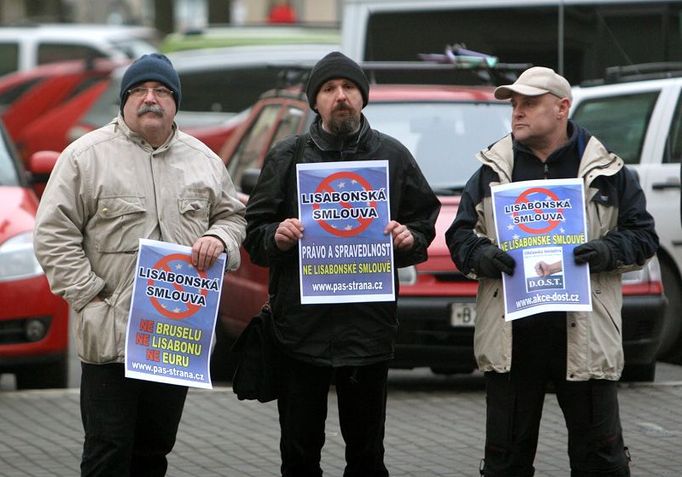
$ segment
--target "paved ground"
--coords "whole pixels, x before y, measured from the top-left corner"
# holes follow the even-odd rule
[[[389,380],[390,384],[386,440],[386,462],[392,476],[476,476],[484,438],[484,393],[482,379],[478,376],[450,378],[392,370]],[[278,429],[275,405],[238,401],[229,387],[219,387],[213,390],[190,390],[174,453],[170,457],[169,477],[191,476],[264,477],[278,475]],[[0,477],[78,476],[82,438],[77,389],[40,391],[0,391]],[[626,443],[630,447],[633,459],[632,477],[670,477],[682,474],[682,383],[679,379],[681,367],[660,365],[656,384],[622,385],[620,391],[621,411]],[[553,395],[547,397],[536,464],[538,477],[569,476],[563,418]],[[334,395],[330,394],[327,440],[323,453],[324,475],[341,476],[343,471],[343,443],[340,435]],[[665,380],[667,372],[672,379]]]

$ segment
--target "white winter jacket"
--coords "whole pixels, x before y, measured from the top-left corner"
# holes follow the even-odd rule
[[[42,197],[36,219],[34,244],[37,257],[46,273],[53,292],[64,297],[76,312],[76,334],[79,358],[84,362],[99,364],[124,361],[125,333],[131,300],[138,239],[148,238],[190,246],[201,236],[209,235],[217,237],[224,243],[228,258],[227,269],[236,269],[240,262],[239,247],[245,236],[244,206],[236,197],[235,189],[223,163],[206,145],[173,127],[173,135],[161,146],[154,149],[142,137],[131,131],[120,115],[109,124],[84,136],[65,149],[59,158]],[[102,301],[92,299],[102,291],[107,298]]]

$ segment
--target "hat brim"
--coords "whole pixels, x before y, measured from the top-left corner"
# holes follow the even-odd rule
[[[517,93],[526,96],[539,96],[544,94],[551,93],[551,92],[545,89],[535,87],[526,85],[510,85],[506,86],[501,86],[496,88],[494,93],[495,98],[500,99],[510,99],[513,93]]]

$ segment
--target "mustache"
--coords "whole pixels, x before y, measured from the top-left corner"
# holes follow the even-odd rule
[[[351,105],[347,103],[340,103],[336,106],[335,106],[333,110],[336,111],[352,111],[353,109]]]
[[[138,109],[137,114],[139,116],[150,112],[157,115],[162,116],[164,115],[165,111],[160,105],[152,104],[145,104]]]

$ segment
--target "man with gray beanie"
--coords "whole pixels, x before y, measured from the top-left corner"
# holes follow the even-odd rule
[[[227,269],[236,269],[240,262],[239,247],[245,235],[244,205],[236,198],[235,188],[220,158],[201,142],[177,129],[174,118],[181,100],[181,82],[168,58],[159,54],[143,55],[128,67],[122,79],[120,113],[109,124],[78,139],[62,152],[48,182],[37,213],[34,242],[36,255],[46,273],[53,292],[64,297],[75,311],[75,328],[78,354],[82,364],[81,391],[81,412],[85,435],[81,467],[81,476],[164,476],[167,468],[166,456],[173,447],[187,392],[187,387],[133,379],[124,377],[124,349],[139,238],[144,238],[191,246],[192,264],[199,272],[210,267],[222,252],[227,252]]]
[[[284,477],[321,477],[320,456],[324,442],[328,392],[333,382],[337,393],[340,428],[346,445],[344,477],[382,477],[388,475],[384,460],[383,438],[386,413],[386,381],[389,361],[393,356],[397,325],[395,301],[301,305],[298,275],[298,242],[305,232],[299,219],[295,167],[297,163],[388,160],[390,213],[383,233],[392,235],[397,288],[397,269],[427,260],[427,246],[435,236],[434,226],[440,205],[409,151],[395,139],[372,129],[361,111],[368,102],[369,82],[359,65],[339,52],[332,52],[320,60],[311,71],[306,89],[310,106],[319,114],[307,134],[285,139],[275,145],[266,158],[260,177],[247,206],[247,235],[245,247],[254,263],[269,267],[269,292],[276,338],[283,353],[281,386],[278,399],[280,427],[281,472]]]
[[[645,197],[636,179],[620,159],[587,131],[568,119],[572,95],[568,81],[548,67],[532,67],[521,74],[514,84],[497,87],[495,98],[512,100],[512,133],[477,154],[482,166],[467,183],[454,221],[445,235],[453,260],[461,272],[479,281],[474,342],[474,351],[480,370],[485,372],[487,409],[485,450],[481,476],[532,476],[542,411],[547,385],[553,385],[568,428],[568,451],[572,477],[602,476],[629,477],[629,457],[623,440],[617,397],[617,383],[623,368],[621,305],[621,273],[642,267],[656,252],[658,245],[653,219],[646,209]],[[523,264],[517,266],[513,257],[500,249],[496,241],[494,205],[491,198],[491,186],[513,182],[580,177],[584,184],[586,208],[587,242],[563,249],[563,261],[589,266],[592,312],[556,311],[539,313],[510,321],[505,320],[501,274],[525,273]]]

